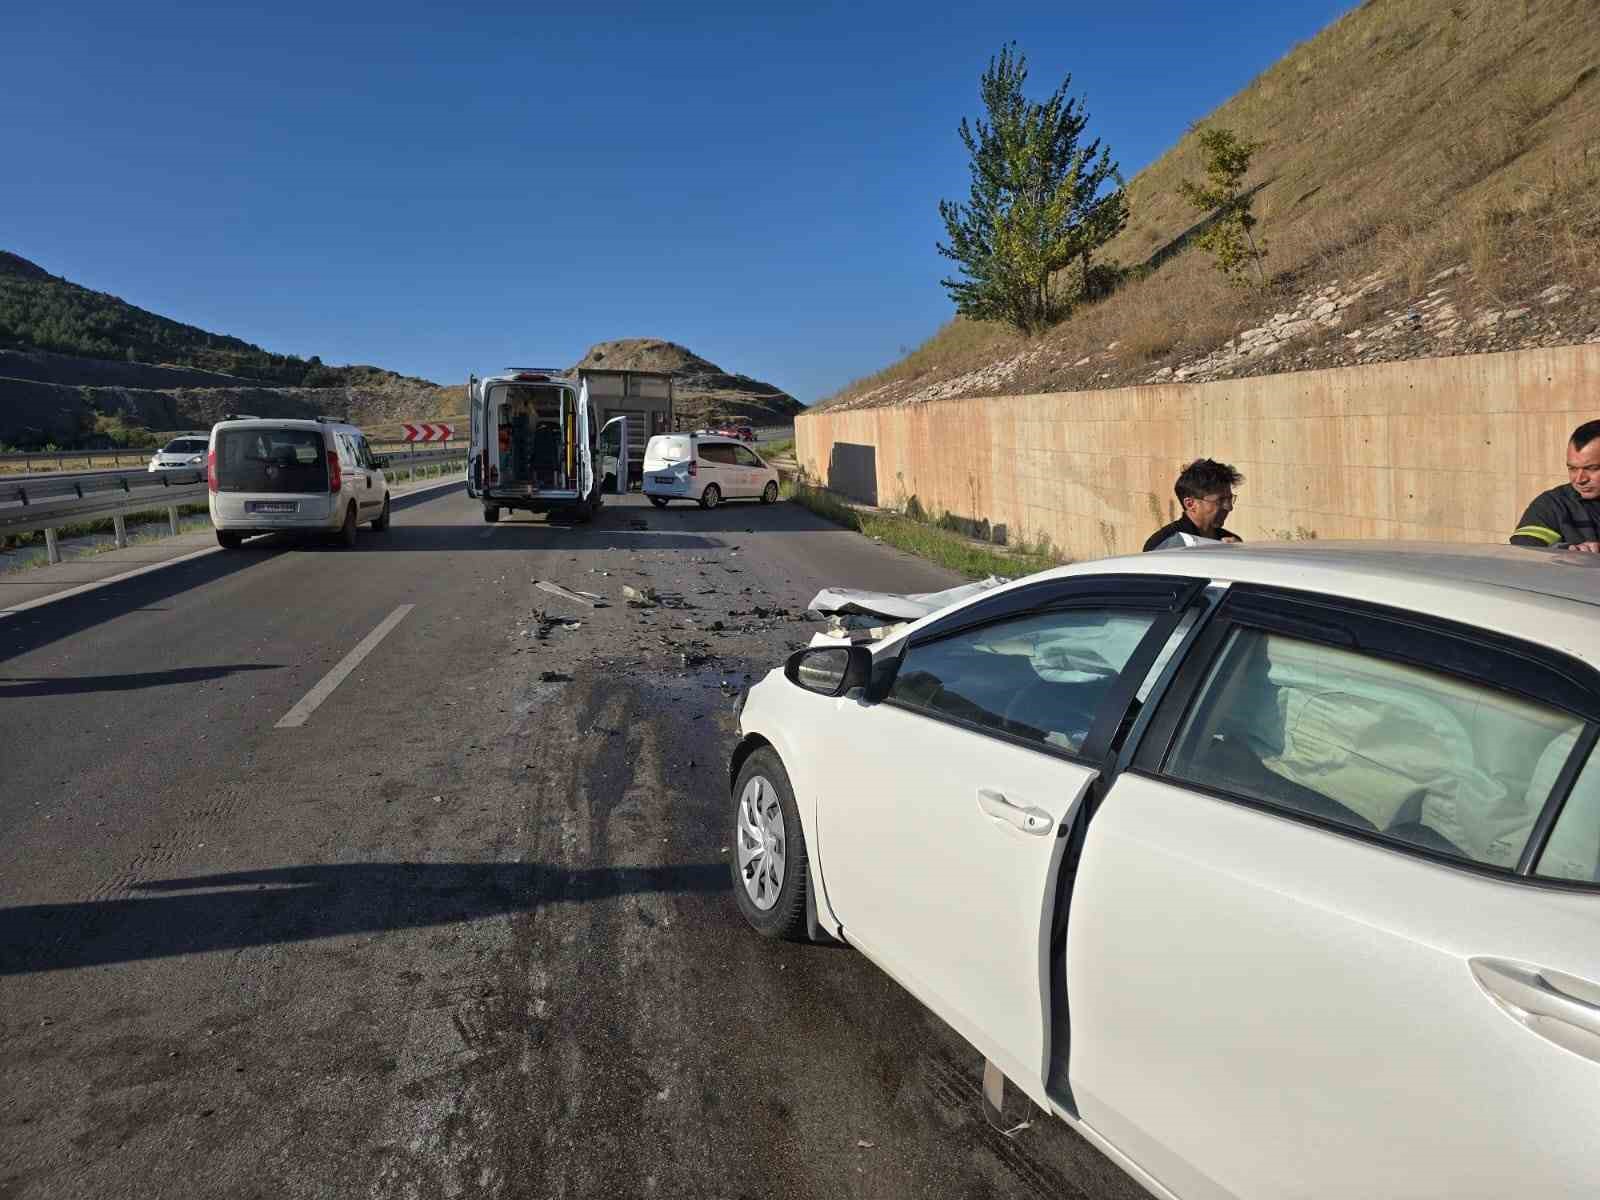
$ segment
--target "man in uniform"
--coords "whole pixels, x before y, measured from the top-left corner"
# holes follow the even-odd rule
[[[1166,543],[1175,546],[1188,544],[1178,535],[1238,543],[1240,538],[1224,528],[1224,522],[1234,507],[1233,488],[1243,483],[1243,477],[1233,466],[1208,459],[1197,460],[1187,465],[1176,479],[1175,490],[1183,515],[1155,532],[1144,544],[1144,551],[1160,550]]]
[[[1569,550],[1600,554],[1600,419],[1581,424],[1571,435],[1566,452],[1569,482],[1542,493],[1531,502],[1509,540],[1514,545],[1548,548],[1564,544]]]

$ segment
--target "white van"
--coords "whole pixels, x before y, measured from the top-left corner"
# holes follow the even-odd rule
[[[222,420],[212,427],[207,455],[210,516],[220,546],[235,550],[246,536],[271,532],[322,532],[339,534],[346,547],[355,545],[357,525],[365,521],[381,533],[390,525],[390,496],[385,471],[387,459],[374,455],[361,431],[355,426],[331,420],[238,418]]]
[[[663,507],[672,499],[691,500],[710,510],[726,499],[755,498],[768,505],[777,501],[779,494],[778,472],[737,439],[708,433],[677,433],[652,437],[645,449],[643,489],[653,505]]]
[[[470,449],[467,473],[468,495],[482,500],[485,521],[497,522],[502,509],[522,509],[530,512],[573,511],[581,521],[590,519],[608,494],[622,494],[627,488],[628,417],[618,416],[598,428],[586,381],[552,369],[515,367],[502,374],[483,378],[469,377]]]

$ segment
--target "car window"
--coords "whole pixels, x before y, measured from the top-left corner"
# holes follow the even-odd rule
[[[1076,609],[1012,619],[908,648],[888,698],[904,705],[1070,751],[1080,750],[1109,691],[1156,618],[1154,613]]]
[[[734,447],[736,460],[739,465],[761,468],[765,465],[754,453],[744,447]]]
[[[281,492],[319,492],[327,489],[327,469],[321,436],[314,431],[293,429],[247,428],[223,430],[217,438],[217,472],[220,491]]]
[[[1549,770],[1547,758],[1569,751],[1584,723],[1568,713],[1475,683],[1356,651],[1247,628],[1234,629],[1180,731],[1165,771],[1178,779],[1209,786],[1453,857],[1508,869],[1516,865],[1560,770]]]
[[[357,461],[364,467],[371,469],[376,469],[375,457],[364,435],[354,435],[353,440],[357,454]]]
[[[684,461],[689,455],[686,440],[679,438],[653,438],[647,448],[647,457],[672,462]]]
[[[1535,874],[1546,878],[1600,883],[1600,757],[1592,755],[1575,781],[1535,867]],[[1576,734],[1566,734],[1552,743],[1535,769],[1535,787],[1551,789],[1576,742]]]
[[[734,465],[734,446],[723,444],[701,444],[699,448],[699,458],[703,461],[724,465]]]

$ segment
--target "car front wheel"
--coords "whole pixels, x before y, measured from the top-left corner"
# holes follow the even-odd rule
[[[769,505],[774,504],[777,500],[779,496],[779,488],[776,481],[769,481],[762,493],[761,498],[761,503]]]
[[[391,518],[390,499],[386,494],[380,516],[372,520],[371,527],[375,532],[383,532],[389,530]]]
[[[805,842],[791,786],[781,760],[771,747],[763,747],[750,756],[741,769],[733,790],[733,855],[730,861],[736,904],[749,926],[769,938],[798,938],[804,935],[808,860]]]

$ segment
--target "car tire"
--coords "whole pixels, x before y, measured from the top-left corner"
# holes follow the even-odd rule
[[[376,532],[386,532],[390,527],[391,517],[390,498],[386,493],[384,500],[381,515],[371,521],[371,529]]]
[[[701,507],[708,510],[714,509],[721,503],[721,495],[719,487],[715,484],[709,484],[702,493],[699,502]]]
[[[648,497],[651,504],[658,508],[665,508],[668,503],[668,499],[658,496],[652,495]]]
[[[224,550],[236,550],[242,545],[243,539],[242,535],[237,533],[218,530],[215,535],[219,544]]]
[[[769,481],[762,493],[761,498],[762,503],[768,505],[775,504],[779,496],[779,487],[776,481]]]
[[[485,522],[490,523],[498,522],[500,518],[500,509],[498,506],[486,505],[483,509],[483,517]]]
[[[345,518],[339,534],[341,544],[346,548],[352,548],[356,545],[358,524],[356,505],[352,504],[346,510]]]
[[[762,936],[777,939],[804,938],[808,859],[805,841],[790,781],[777,752],[764,746],[747,758],[732,790],[732,850],[730,865],[735,901],[746,922]]]

